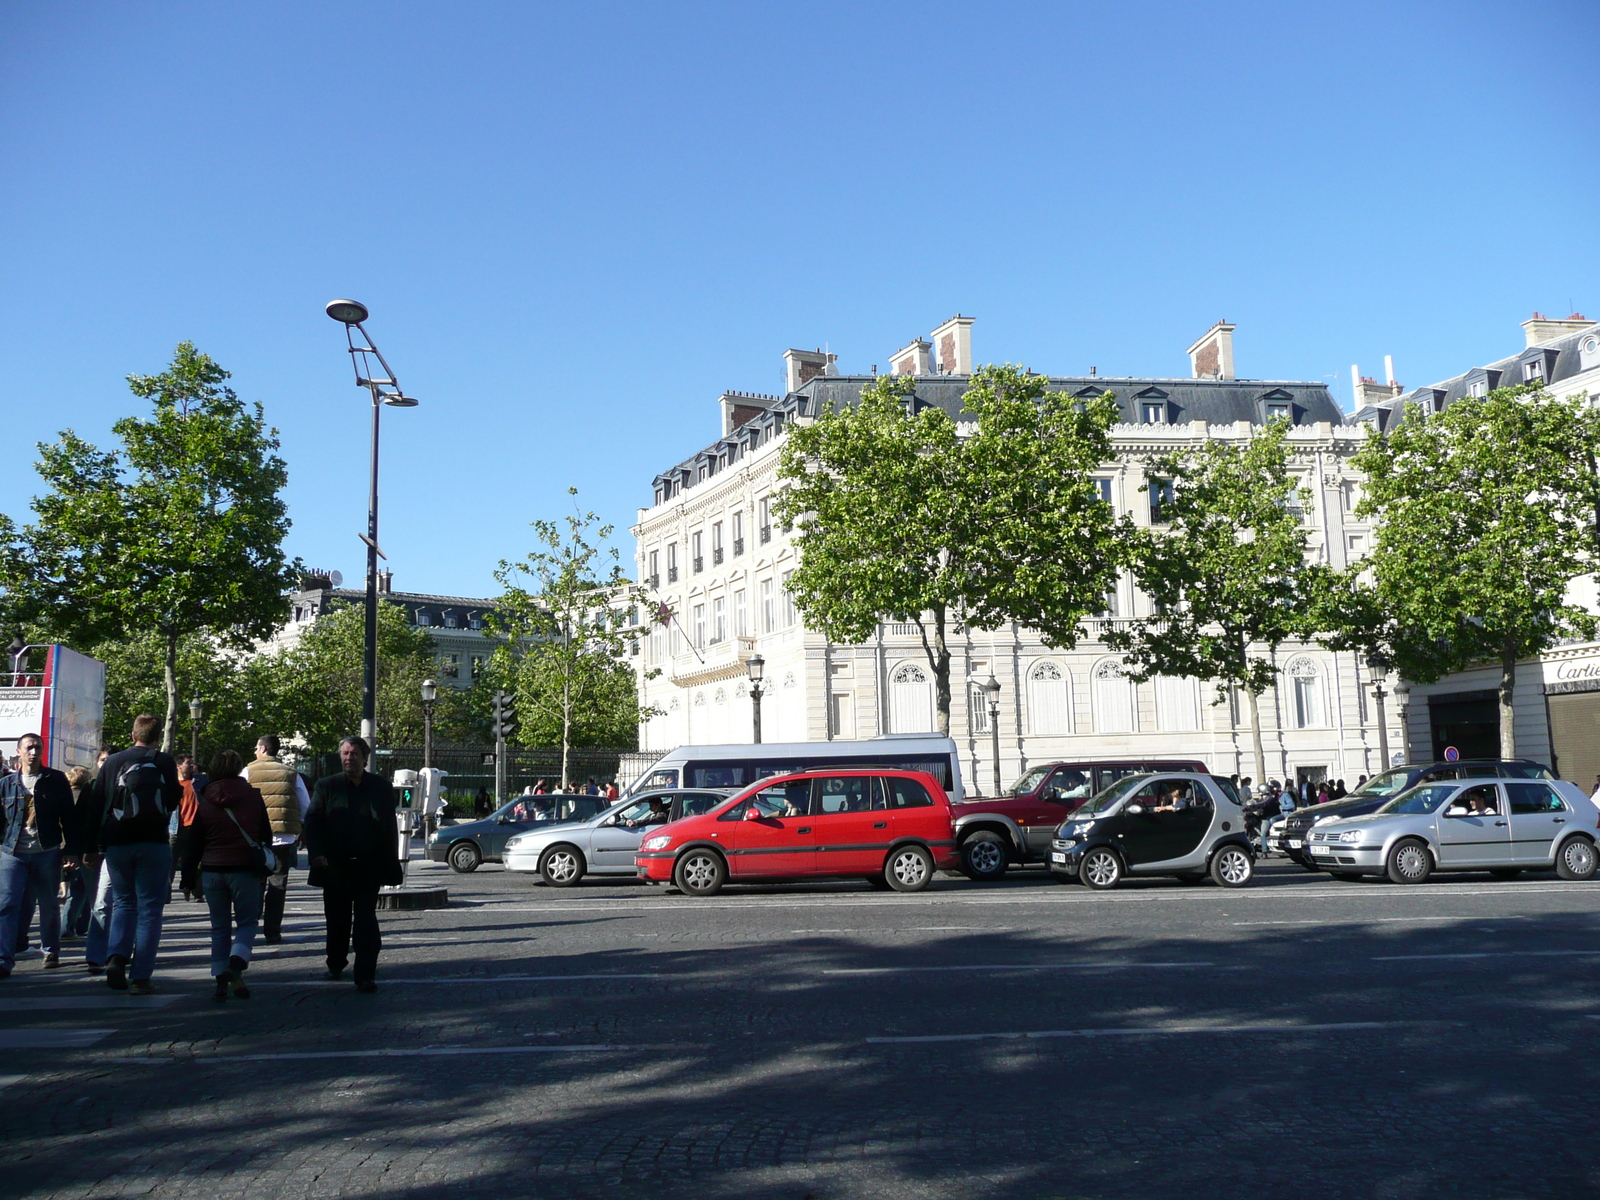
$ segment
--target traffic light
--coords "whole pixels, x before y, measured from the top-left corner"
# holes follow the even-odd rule
[[[510,697],[503,691],[496,691],[493,701],[492,731],[497,740],[509,739],[515,727],[515,720]]]

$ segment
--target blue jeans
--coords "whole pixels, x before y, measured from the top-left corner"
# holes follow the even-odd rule
[[[0,848],[0,967],[12,969],[24,896],[30,886],[37,899],[40,921],[41,944],[46,953],[58,953],[60,938],[60,912],[58,895],[60,882],[61,854],[59,849],[41,850],[17,855]]]
[[[229,956],[236,956],[248,963],[259,928],[263,902],[263,877],[252,871],[213,872],[203,871],[201,877],[202,891],[208,906],[211,928],[211,972],[214,977],[229,971]]]
[[[102,859],[94,874],[93,895],[85,944],[85,962],[97,966],[103,966],[108,956],[108,951],[111,905],[111,881],[110,872]]]
[[[163,911],[170,889],[171,850],[166,841],[156,843],[137,843],[108,847],[103,868],[111,875],[111,915],[108,950],[110,955],[132,960],[128,975],[132,980],[150,980],[160,942]]]

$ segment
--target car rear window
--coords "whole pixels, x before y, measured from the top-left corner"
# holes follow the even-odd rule
[[[887,794],[888,806],[893,809],[929,807],[934,803],[930,795],[919,781],[903,777],[889,777],[883,780]]]
[[[1548,784],[1537,782],[1519,782],[1508,782],[1505,786],[1510,797],[1510,807],[1513,815],[1549,813],[1568,811],[1565,803]]]

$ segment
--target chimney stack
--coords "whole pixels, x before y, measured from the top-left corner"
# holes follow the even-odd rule
[[[1236,378],[1234,366],[1232,336],[1235,326],[1223,320],[1218,322],[1188,349],[1194,378],[1214,378],[1222,380],[1232,380]]]
[[[891,374],[902,375],[926,376],[932,373],[931,358],[932,345],[919,337],[902,349],[891,356],[889,364]]]
[[[1535,311],[1532,318],[1522,323],[1526,339],[1526,346],[1531,346],[1583,330],[1596,323],[1578,313],[1574,313],[1564,319],[1550,319]]]
[[[787,349],[783,355],[786,367],[786,392],[795,392],[811,379],[820,376],[836,374],[835,366],[837,355],[823,352],[820,348],[809,352],[796,349]]]
[[[930,336],[934,350],[936,371],[941,374],[970,375],[973,369],[971,350],[971,328],[975,319],[958,314],[935,329]]]
[[[377,581],[377,589],[379,593],[387,595],[392,593],[392,584],[393,574],[392,570],[385,569],[378,572]]]

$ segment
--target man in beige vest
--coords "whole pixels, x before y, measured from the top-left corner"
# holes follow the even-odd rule
[[[260,792],[265,802],[273,833],[273,846],[277,861],[277,870],[267,877],[263,914],[263,941],[271,945],[283,942],[281,930],[285,906],[289,872],[295,863],[305,815],[310,805],[310,798],[302,778],[278,760],[280,741],[277,735],[261,736],[256,745],[255,759],[244,769],[243,778]]]

